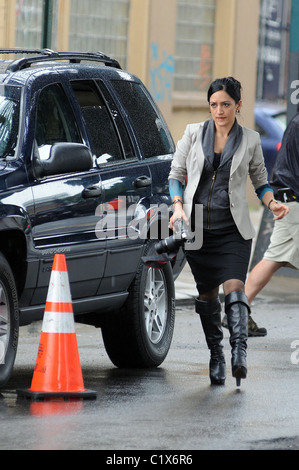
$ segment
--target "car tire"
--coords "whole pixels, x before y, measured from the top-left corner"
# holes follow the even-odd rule
[[[119,368],[146,368],[159,366],[166,358],[172,341],[175,316],[175,293],[173,276],[171,264],[167,263],[162,269],[147,268],[142,261],[129,290],[129,295],[123,308],[119,311],[108,316],[106,321],[102,328],[102,333],[105,349],[112,363]],[[156,254],[153,241],[148,241],[145,247],[144,255]]]
[[[16,288],[13,274],[7,261],[4,256],[0,253],[0,386],[2,389],[11,376],[15,360],[17,350],[19,331],[19,315],[17,289]]]

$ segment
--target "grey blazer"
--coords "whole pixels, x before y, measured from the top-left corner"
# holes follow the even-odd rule
[[[242,126],[243,135],[240,145],[233,157],[232,162],[228,187],[231,213],[233,218],[240,233],[244,239],[252,239],[255,235],[255,231],[250,218],[246,193],[247,179],[249,175],[255,190],[268,183],[267,176],[267,171],[264,162],[259,133]],[[191,214],[193,198],[200,179],[204,164],[204,155],[202,145],[202,133],[204,122],[187,125],[185,132],[182,138],[178,143],[174,156],[169,177],[175,179],[179,180],[182,184],[186,184],[183,197],[185,214],[189,219]]]

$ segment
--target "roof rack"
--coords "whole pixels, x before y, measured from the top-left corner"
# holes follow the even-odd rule
[[[10,61],[8,66],[5,72],[15,72],[29,67],[34,63],[50,61],[68,60],[71,63],[80,63],[82,60],[99,62],[103,63],[107,66],[113,67],[121,69],[121,67],[118,61],[100,52],[95,52],[91,53],[87,52],[57,52],[50,49],[0,49],[0,54],[12,54],[31,55]]]

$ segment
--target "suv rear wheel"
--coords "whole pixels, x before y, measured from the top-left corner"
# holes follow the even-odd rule
[[[172,340],[175,315],[175,295],[172,269],[170,263],[166,264],[163,269],[155,269],[146,267],[142,262],[129,289],[129,296],[123,309],[107,318],[107,322],[102,327],[103,340],[108,356],[117,367],[157,367],[163,362],[167,355]],[[155,253],[153,241],[148,241],[144,255],[149,255]]]
[[[14,278],[8,263],[1,253],[0,256],[0,387],[3,387],[7,382],[12,372],[17,350],[18,337],[19,331],[19,318],[17,294]]]

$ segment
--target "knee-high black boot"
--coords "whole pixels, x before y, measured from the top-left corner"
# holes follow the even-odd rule
[[[210,364],[209,362],[210,378],[211,384],[216,385],[223,385],[226,377],[225,373],[226,369],[225,360],[223,352],[223,346],[220,344],[223,338],[223,334],[221,324],[221,304],[219,298],[208,301],[204,301],[197,299],[195,303],[196,307],[196,312],[199,314],[204,332],[207,344],[210,351]]]
[[[231,360],[232,370],[232,375],[236,378],[237,386],[239,386],[242,378],[246,378],[247,374],[246,351],[247,347],[248,327],[248,313],[250,310],[247,297],[243,291],[235,291],[225,296],[225,311],[227,315],[228,326],[230,334],[230,343],[232,350],[232,356]]]

